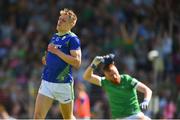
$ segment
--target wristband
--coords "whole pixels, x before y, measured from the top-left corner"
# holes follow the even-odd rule
[[[143,101],[148,102],[149,104],[149,100],[145,98]]]

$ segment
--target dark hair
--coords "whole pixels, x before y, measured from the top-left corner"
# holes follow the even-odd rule
[[[110,66],[115,64],[113,63],[109,64],[104,65],[102,69],[104,70],[102,71],[109,71]]]
[[[115,56],[114,54],[109,54],[104,56],[103,57],[103,62],[102,63],[104,64],[103,69],[103,71],[105,71],[109,70],[109,66],[113,64],[114,64],[114,60]]]

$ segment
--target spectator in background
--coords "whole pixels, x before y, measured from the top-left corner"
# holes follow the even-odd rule
[[[95,119],[102,119],[104,116],[105,109],[104,111],[103,106],[103,101],[101,100],[97,100],[94,104],[94,106],[92,108],[92,118]]]
[[[74,119],[73,112],[73,106],[74,102],[73,101],[74,97],[73,90],[73,82],[72,71],[72,67],[79,68],[81,64],[81,56],[80,41],[77,36],[73,33],[72,34],[71,29],[75,26],[77,19],[77,17],[73,11],[68,9],[60,10],[60,14],[56,29],[57,29],[58,33],[55,33],[52,38],[49,45],[48,44],[48,49],[47,54],[42,60],[45,66],[42,75],[42,80],[37,97],[35,107],[34,118],[37,119],[45,119],[46,115],[50,108],[53,102],[53,100],[56,100],[60,102],[59,107],[61,110],[62,115],[64,119]]]
[[[89,119],[91,118],[90,107],[90,102],[89,97],[85,90],[85,87],[83,83],[77,83],[76,88],[76,96],[74,108],[74,113],[76,118],[79,119]]]
[[[166,119],[174,119],[175,111],[176,113],[176,108],[175,104],[171,98],[172,97],[168,98],[168,100],[166,106],[164,107],[163,114],[163,118]]]
[[[6,110],[4,106],[0,104],[0,119],[6,119],[11,120],[16,118],[11,117]]]

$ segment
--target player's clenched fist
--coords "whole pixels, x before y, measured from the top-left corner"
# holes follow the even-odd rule
[[[56,54],[58,51],[57,46],[53,45],[55,44],[50,43],[48,46],[48,51],[54,54]]]
[[[44,56],[43,55],[42,60],[43,65],[46,65],[46,56]]]
[[[103,57],[101,56],[96,56],[93,60],[91,64],[92,68],[96,68],[102,61]]]
[[[47,52],[45,50],[45,53],[41,60],[43,65],[46,65],[46,58]]]

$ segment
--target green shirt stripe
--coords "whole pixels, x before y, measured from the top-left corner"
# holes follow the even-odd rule
[[[68,75],[70,67],[70,65],[67,65],[67,66],[57,77],[58,80],[63,81],[66,76]]]

